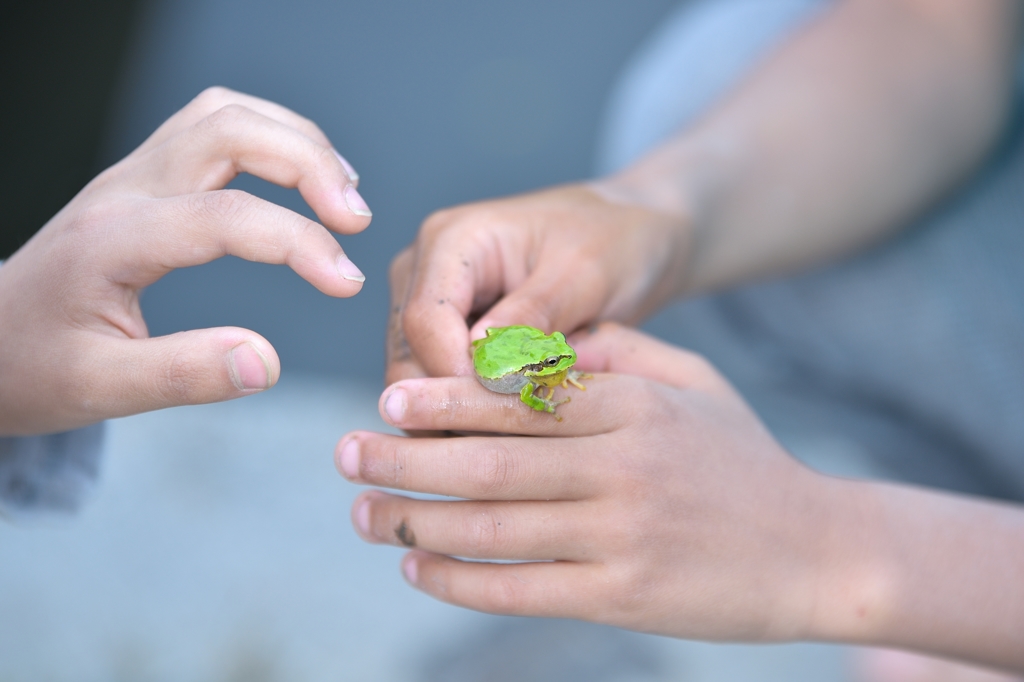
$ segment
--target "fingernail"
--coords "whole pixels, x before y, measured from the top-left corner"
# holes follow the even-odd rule
[[[229,354],[229,371],[232,381],[237,389],[242,390],[264,389],[269,388],[270,374],[269,364],[265,357],[249,341],[232,348]]]
[[[345,190],[344,194],[346,203],[351,212],[357,215],[364,216],[371,216],[372,213],[364,200],[353,185],[348,185]]]
[[[360,445],[358,439],[353,437],[346,442],[341,451],[339,458],[340,467],[345,476],[351,479],[358,478],[360,459]]]
[[[415,555],[410,553],[405,559],[402,566],[403,573],[407,581],[411,584],[416,585],[418,576],[418,565]]]
[[[392,391],[385,402],[384,408],[385,412],[391,421],[396,424],[400,423],[403,419],[407,408],[407,400],[406,391],[400,388]]]
[[[355,522],[358,530],[366,537],[371,537],[370,528],[370,499],[364,499],[360,504],[355,513]]]
[[[332,150],[345,169],[347,174],[352,182],[355,183],[359,182],[360,177],[358,173],[346,159],[336,150],[332,149]]]
[[[359,282],[365,282],[365,276],[361,271],[346,255],[342,254],[337,260],[336,265],[338,272],[344,279]]]

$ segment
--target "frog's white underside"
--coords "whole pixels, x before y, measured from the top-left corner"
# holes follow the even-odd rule
[[[518,394],[527,383],[529,383],[529,379],[523,374],[516,373],[512,373],[498,378],[486,378],[478,375],[478,379],[482,385],[492,391],[507,394]]]

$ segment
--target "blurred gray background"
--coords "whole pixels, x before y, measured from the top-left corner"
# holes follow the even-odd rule
[[[153,335],[214,325],[241,325],[265,335],[279,350],[284,372],[303,370],[380,382],[383,368],[383,337],[388,306],[387,267],[391,258],[413,238],[421,221],[433,210],[452,204],[522,191],[590,176],[602,108],[617,74],[630,53],[679,0],[524,0],[513,3],[387,1],[383,2],[267,1],[217,0],[212,2],[156,1],[141,5],[101,148],[101,166],[115,162],[206,86],[220,84],[279,102],[315,120],[362,175],[360,190],[375,214],[367,232],[340,241],[368,278],[363,291],[352,300],[331,300],[285,268],[246,263],[233,258],[169,275],[146,292],[142,304]],[[245,176],[234,185],[311,216],[297,193]]]

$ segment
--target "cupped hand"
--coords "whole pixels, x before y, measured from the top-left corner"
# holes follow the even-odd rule
[[[388,422],[403,429],[472,432],[481,435],[447,438],[409,438],[365,432],[350,433],[337,444],[336,465],[352,482],[469,499],[444,501],[412,499],[379,491],[365,492],[353,505],[355,529],[367,541],[416,548],[403,559],[404,574],[414,586],[443,601],[491,613],[576,618],[676,636],[756,640],[797,638],[805,635],[813,610],[825,504],[821,498],[825,479],[798,464],[773,439],[737,393],[703,359],[618,325],[604,324],[596,332],[577,335],[578,366],[595,374],[584,392],[573,391],[571,403],[559,407],[562,422],[520,404],[518,397],[490,393],[469,377],[409,379],[393,385],[382,396],[380,409]]]
[[[387,382],[422,376],[470,375],[473,371],[466,351],[471,340],[483,337],[487,327],[521,324],[567,334],[601,320],[637,321],[677,293],[685,276],[689,239],[684,218],[609,199],[608,194],[584,185],[569,185],[525,195],[461,206],[437,212],[425,221],[415,242],[394,260],[391,270],[392,308],[388,337]]]
[[[272,346],[255,332],[236,328],[203,329],[150,339],[139,305],[139,291],[173,269],[201,264],[229,254],[253,261],[286,264],[328,296],[348,297],[360,291],[364,277],[327,230],[349,235],[367,228],[371,213],[355,188],[358,177],[314,123],[276,104],[221,88],[211,88],[174,115],[129,156],[94,179],[31,240],[0,268],[0,434],[28,434],[68,429],[104,419],[169,406],[225,400],[268,388],[277,381],[280,363]],[[242,171],[286,187],[297,187],[322,224],[243,192],[222,188]]]

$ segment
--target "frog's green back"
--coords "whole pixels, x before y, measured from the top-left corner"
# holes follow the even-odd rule
[[[564,335],[558,331],[548,336],[540,330],[529,326],[517,325],[500,328],[488,328],[486,337],[473,342],[474,354],[474,368],[479,375],[491,378],[497,378],[513,372],[518,372],[528,365],[538,363],[553,355],[572,355],[575,359],[575,352],[566,344]]]

